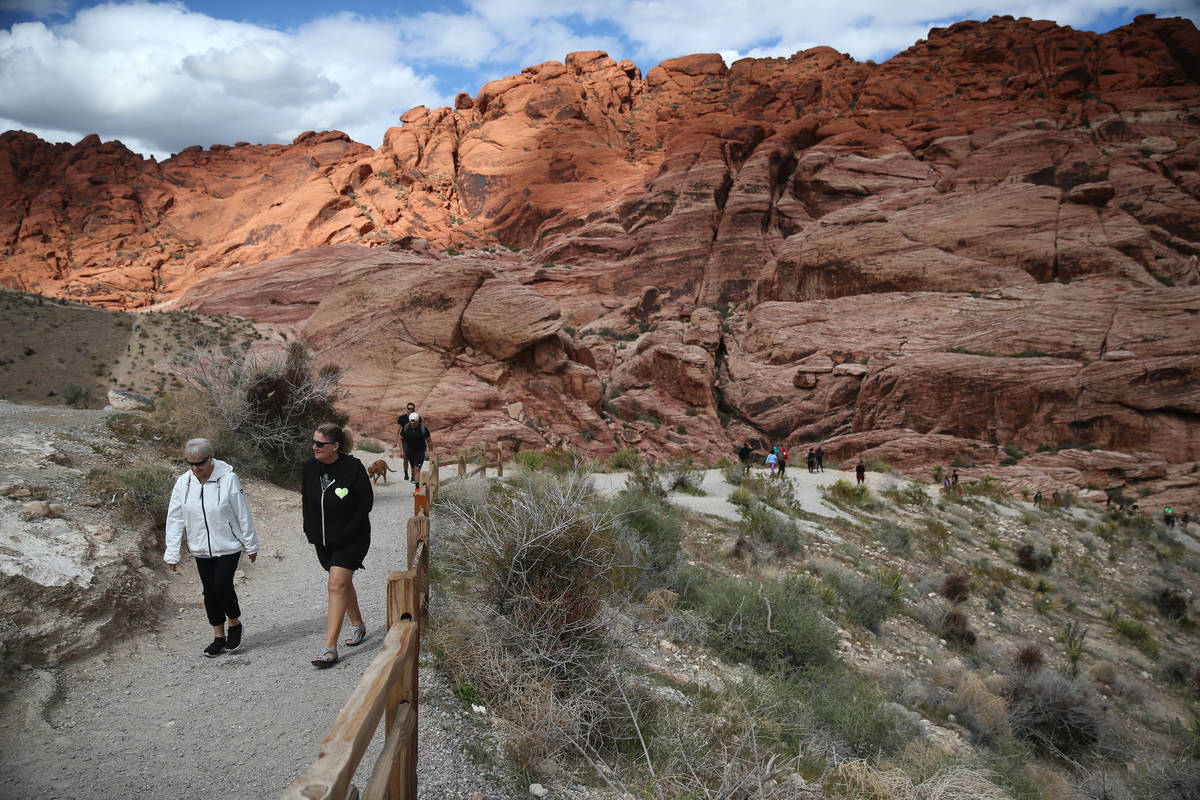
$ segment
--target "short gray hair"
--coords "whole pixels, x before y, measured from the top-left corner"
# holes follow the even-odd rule
[[[184,446],[184,452],[185,458],[191,458],[200,457],[207,458],[214,455],[214,450],[209,440],[205,438],[194,438],[187,441]]]

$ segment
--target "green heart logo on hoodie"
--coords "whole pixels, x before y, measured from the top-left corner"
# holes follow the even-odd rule
[[[338,487],[340,488],[335,489],[335,495],[340,499],[344,499],[349,493],[349,489],[342,487]]]

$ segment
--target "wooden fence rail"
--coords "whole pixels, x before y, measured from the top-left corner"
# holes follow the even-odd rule
[[[416,787],[419,653],[421,624],[428,604],[430,552],[430,520],[428,514],[430,493],[436,493],[437,481],[426,472],[414,501],[415,515],[407,523],[408,570],[390,572],[387,581],[387,630],[382,650],[372,661],[318,749],[318,758],[284,791],[284,800],[417,800]],[[350,783],[361,760],[383,717],[386,741],[362,794]],[[436,457],[432,465],[436,474]]]

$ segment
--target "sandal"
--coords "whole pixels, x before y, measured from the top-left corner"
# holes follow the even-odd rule
[[[311,663],[318,668],[328,668],[337,663],[338,659],[337,649],[333,648],[324,648],[321,654],[316,658],[312,659]]]
[[[352,626],[350,636],[344,639],[343,643],[347,646],[357,646],[363,642],[366,637],[367,631],[365,624],[361,626]]]

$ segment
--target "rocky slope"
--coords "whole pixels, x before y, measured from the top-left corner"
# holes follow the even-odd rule
[[[352,411],[362,430],[391,439],[396,414],[410,398],[419,403],[444,447],[499,437],[529,446],[567,441],[603,454],[628,443],[660,454],[683,448],[714,456],[751,437],[825,442],[834,457],[880,456],[908,469],[958,459],[1000,475],[1014,486],[1141,490],[1175,505],[1200,499],[1200,371],[1193,344],[1200,336],[1200,35],[1189,21],[1143,18],[1103,36],[1006,16],[939,29],[883,64],[859,63],[828,48],[726,65],[714,54],[669,60],[645,72],[598,52],[572,54],[459,96],[453,109],[412,108],[376,151],[334,133],[304,134],[291,145],[192,148],[158,165],[93,137],[75,145],[51,145],[13,131],[0,138],[0,272],[9,285],[123,308],[161,302],[292,326],[346,371]]]

